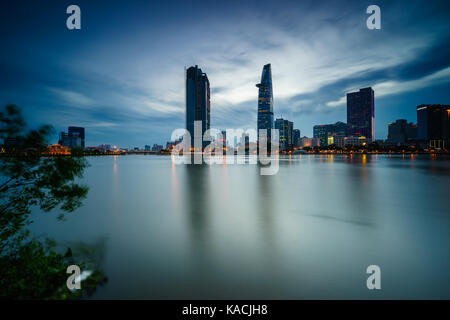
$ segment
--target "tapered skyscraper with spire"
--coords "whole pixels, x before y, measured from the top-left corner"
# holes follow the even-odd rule
[[[273,107],[273,95],[272,86],[271,65],[266,63],[263,68],[261,79],[260,83],[256,85],[259,89],[258,98],[258,114],[257,118],[258,140],[259,142],[259,129],[266,129],[267,133],[268,141],[270,141],[271,130],[274,126]]]

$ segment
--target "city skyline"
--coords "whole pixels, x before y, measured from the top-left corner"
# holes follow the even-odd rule
[[[314,125],[346,120],[345,94],[371,85],[376,96],[375,139],[387,139],[388,124],[401,118],[416,123],[416,107],[421,104],[450,104],[450,66],[446,58],[450,54],[447,21],[448,4],[444,1],[431,4],[419,2],[412,6],[382,2],[382,30],[369,30],[365,27],[367,3],[355,2],[336,3],[286,2],[286,6],[249,2],[237,4],[233,2],[194,7],[202,9],[195,24],[187,18],[194,13],[189,5],[179,2],[156,5],[128,2],[126,8],[121,4],[78,2],[84,17],[82,30],[70,31],[65,28],[65,5],[49,7],[45,4],[28,4],[28,11],[13,3],[8,3],[2,12],[3,32],[13,36],[1,38],[3,47],[9,48],[0,54],[0,64],[4,72],[0,94],[0,103],[14,103],[24,108],[31,126],[50,122],[58,133],[70,125],[86,128],[86,144],[90,146],[108,143],[123,147],[166,142],[173,128],[184,128],[184,106],[183,73],[186,66],[199,64],[211,82],[211,128],[255,128],[257,91],[254,86],[259,80],[261,66],[271,62],[273,70],[275,118],[282,117],[293,122],[303,135],[312,137]],[[186,27],[181,31],[173,26],[182,24]]]

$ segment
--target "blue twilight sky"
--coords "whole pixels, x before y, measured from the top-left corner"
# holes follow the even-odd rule
[[[211,108],[211,126],[218,129],[256,127],[257,91],[255,84],[259,82],[263,64],[272,63],[275,117],[282,116],[294,122],[294,127],[301,129],[303,135],[312,136],[312,125],[346,120],[345,93],[371,85],[375,91],[375,138],[386,138],[388,122],[403,118],[416,122],[416,105],[424,103],[450,104],[450,1],[264,1],[231,0],[179,1],[79,1],[37,1],[3,0],[0,5],[0,104],[15,103],[24,108],[29,125],[51,123],[57,131],[66,130],[69,125],[84,126],[86,130],[86,145],[91,146],[106,143],[126,148],[169,141],[173,128],[184,128],[184,68],[197,63],[208,76],[212,87]],[[81,7],[82,29],[70,31],[66,27],[66,9],[72,3]],[[381,7],[381,30],[368,30],[366,26],[366,7],[375,3]]]

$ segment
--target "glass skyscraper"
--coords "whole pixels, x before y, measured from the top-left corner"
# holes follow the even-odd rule
[[[187,69],[186,74],[186,128],[189,132],[191,136],[191,147],[194,147],[194,121],[202,121],[202,137],[206,130],[210,129],[210,84],[207,76],[197,65]],[[206,143],[202,143],[203,147],[204,147]]]
[[[275,120],[275,129],[279,129],[279,146],[280,150],[285,151],[293,147],[293,122],[280,118]]]
[[[370,141],[374,141],[375,137],[374,130],[374,92],[371,87],[361,89],[357,92],[347,93],[347,124],[348,136],[357,136],[355,137],[365,136]]]
[[[261,79],[260,83],[256,85],[259,89],[258,98],[258,113],[257,120],[258,142],[259,140],[259,129],[267,129],[267,138],[270,143],[271,131],[274,127],[273,106],[273,95],[272,86],[271,65],[266,63],[263,68]]]

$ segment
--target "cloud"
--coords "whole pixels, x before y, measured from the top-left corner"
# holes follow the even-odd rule
[[[55,95],[65,104],[76,108],[86,108],[95,106],[95,100],[92,99],[81,93],[69,90],[66,90],[58,88],[48,88],[49,91]]]
[[[327,102],[326,105],[329,107],[336,107],[346,104],[346,96],[344,96],[339,99],[339,100]]]
[[[427,87],[431,87],[435,85],[443,83],[450,82],[450,67],[445,68],[445,69],[438,71],[426,76],[419,79],[412,80],[406,81],[395,81],[395,80],[378,83],[372,88],[376,91],[377,96],[381,97],[389,95],[402,93],[411,91]]]
[[[122,129],[161,137],[169,135],[173,127],[184,127],[185,67],[197,64],[207,73],[211,84],[211,121],[216,127],[256,126],[257,91],[255,84],[259,82],[263,64],[272,63],[275,114],[282,114],[306,127],[313,121],[322,122],[327,113],[339,114],[345,102],[345,93],[367,86],[373,86],[377,97],[399,94],[447,82],[450,53],[448,15],[444,4],[420,2],[415,5],[387,2],[382,5],[382,30],[367,31],[365,5],[357,1],[336,2],[299,1],[276,3],[262,0],[256,3],[248,2],[242,3],[224,2],[203,6],[197,6],[180,2],[175,6],[163,3],[146,12],[140,3],[127,3],[127,10],[120,10],[121,4],[116,4],[105,13],[108,24],[92,21],[89,30],[80,37],[54,32],[51,37],[46,33],[43,41],[33,41],[34,55],[25,54],[26,50],[7,50],[20,53],[20,58],[10,59],[5,51],[0,54],[0,66],[8,66],[6,80],[8,96],[15,90],[21,94],[25,86],[46,87],[38,108],[33,107],[42,119],[55,120],[62,125],[75,121],[104,124],[103,129],[112,128],[111,132],[120,138]],[[86,4],[91,15],[101,17],[98,8]],[[189,18],[195,13],[197,20]],[[19,43],[11,40],[10,46]],[[28,39],[18,36],[13,39]]]
[[[379,82],[372,86],[375,93],[375,97],[378,98],[384,97],[389,95],[393,95],[403,93],[428,87],[448,82],[450,82],[450,67],[446,68],[438,71],[431,74],[418,79],[402,81],[392,80]],[[334,101],[330,101],[326,103],[327,106],[332,108],[341,106],[346,104],[346,96],[344,96],[339,99]]]

